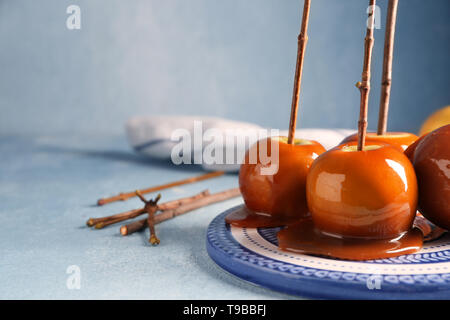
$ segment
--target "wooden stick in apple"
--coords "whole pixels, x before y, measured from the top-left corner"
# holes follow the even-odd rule
[[[361,94],[360,105],[360,113],[358,125],[358,143],[357,150],[359,151],[363,150],[367,128],[367,122],[368,106],[370,89],[371,69],[371,64],[374,41],[374,33],[375,11],[376,0],[370,0],[370,6],[369,17],[367,23],[367,27],[365,41],[364,60],[362,76],[362,81],[357,83],[357,87],[359,88]]]
[[[389,0],[386,26],[384,50],[383,70],[380,103],[378,124],[377,135],[385,135],[387,130],[387,124],[392,78],[392,70],[394,46],[395,31],[398,5],[398,0]]]
[[[294,81],[294,85],[292,101],[291,110],[289,129],[288,136],[288,145],[293,143],[295,134],[299,100],[301,81],[303,70],[303,64],[305,53],[306,46],[308,39],[307,30],[308,28],[309,16],[311,0],[304,0],[304,4],[302,20],[301,28],[300,33],[298,37],[298,49],[297,54],[296,69]]]

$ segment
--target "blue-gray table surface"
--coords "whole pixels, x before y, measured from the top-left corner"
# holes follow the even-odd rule
[[[119,235],[119,225],[100,230],[94,230],[84,226],[87,218],[108,215],[142,206],[137,198],[100,207],[94,205],[99,197],[173,181],[203,173],[197,166],[175,166],[165,162],[150,160],[133,153],[122,136],[84,136],[67,134],[56,136],[28,136],[6,135],[0,136],[0,234],[0,299],[257,299],[292,298],[287,296],[249,284],[223,271],[209,257],[205,248],[206,229],[211,220],[226,209],[242,202],[241,197],[203,208],[156,226],[162,244],[154,248],[148,244],[148,230],[125,237]],[[162,192],[164,201],[194,194],[208,188],[211,193],[238,186],[237,174],[229,174],[216,179],[173,188]],[[74,274],[67,273],[68,266],[78,266],[80,273],[80,289],[69,289],[66,282]]]

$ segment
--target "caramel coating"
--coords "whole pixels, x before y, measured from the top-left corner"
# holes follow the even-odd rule
[[[423,139],[426,135],[423,135],[415,141],[415,142],[408,146],[408,147],[404,152],[404,153],[410,160],[412,162],[414,161],[414,157],[415,151],[418,145]]]
[[[272,138],[261,140],[250,148],[246,155],[245,163],[241,165],[239,176],[239,184],[242,195],[247,208],[254,213],[263,213],[264,219],[245,219],[241,212],[239,217],[235,215],[227,217],[226,221],[237,226],[259,227],[266,226],[274,226],[283,225],[289,221],[304,217],[308,215],[308,210],[306,202],[306,179],[309,169],[315,158],[316,158],[325,151],[324,147],[317,142],[313,141],[307,141],[307,144],[287,144],[284,139]],[[250,162],[249,154],[262,146],[268,145],[269,154],[271,154],[270,141],[278,144],[279,155],[277,163],[278,167],[278,171],[273,174],[262,174],[261,169],[269,166],[268,164],[264,165],[259,156],[255,164]],[[261,220],[266,220],[263,224]]]
[[[377,239],[383,239],[397,237],[411,228],[416,212],[418,192],[416,176],[411,163],[405,155],[392,146],[381,145],[377,148],[363,151],[343,151],[350,146],[341,145],[321,155],[314,163],[309,172],[307,180],[307,200],[315,227],[323,232],[340,237],[351,237]]]
[[[389,144],[393,146],[401,147],[401,150],[404,150],[419,138],[414,134],[405,132],[389,132],[384,135],[378,135],[372,132],[366,134],[366,142],[374,143],[381,142]],[[357,141],[358,137],[356,133],[345,138],[340,144],[344,144],[353,141]]]
[[[419,209],[425,217],[438,226],[450,230],[450,125],[446,125],[426,135],[418,144],[415,150],[413,163],[417,176],[419,188]]]

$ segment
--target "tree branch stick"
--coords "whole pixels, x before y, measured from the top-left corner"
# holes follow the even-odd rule
[[[181,215],[207,205],[223,201],[239,196],[240,194],[239,188],[234,188],[217,193],[209,195],[195,201],[188,203],[182,205],[176,208],[168,209],[164,211],[159,214],[155,215],[153,223],[155,225],[167,220],[174,218],[177,216]],[[128,235],[141,230],[147,226],[148,226],[148,219],[143,219],[123,226],[120,229],[120,233],[124,236]]]
[[[157,238],[155,228],[155,214],[156,210],[148,210],[148,213],[147,224],[149,228],[150,232],[149,244],[150,243],[153,245],[158,245],[160,242],[161,241]]]
[[[133,233],[141,230],[145,228],[148,224],[147,218],[132,222],[126,225],[124,225],[120,227],[120,233],[124,236],[129,235]]]
[[[93,226],[97,224],[111,221],[115,221],[114,223],[130,219],[138,215],[146,213],[145,208],[140,208],[105,217],[97,218],[90,218],[86,223],[89,227]],[[178,199],[170,201],[157,205],[158,210],[162,211],[165,210],[172,209],[207,196],[211,193],[207,190],[205,190],[193,196]],[[111,223],[107,224],[110,225]]]
[[[373,49],[374,41],[374,20],[375,16],[374,12],[376,3],[376,0],[370,0],[370,5],[372,9],[369,14],[368,25],[367,27],[365,41],[364,60],[362,76],[362,81],[357,83],[357,87],[359,88],[361,94],[360,103],[360,113],[358,125],[358,143],[357,150],[362,151],[365,143],[365,139],[367,128],[367,120],[369,97],[370,90],[371,68],[372,53]]]
[[[137,212],[141,212],[139,213],[141,214],[145,213],[145,210],[141,208],[142,209],[136,209],[128,211],[113,215],[105,217],[97,218],[90,218],[86,223],[87,226],[91,227],[99,223],[117,219],[124,218],[124,220],[129,219],[129,217]]]
[[[173,209],[163,211],[155,217],[155,223],[159,223],[166,220],[173,218],[177,216],[199,208],[215,203],[230,199],[239,196],[240,192],[239,188],[235,188],[213,194],[195,201],[189,203]]]
[[[288,137],[288,143],[291,144],[294,142],[296,126],[299,100],[301,84],[303,69],[303,63],[306,49],[306,45],[308,40],[307,29],[308,31],[309,16],[311,0],[304,0],[304,4],[302,20],[301,28],[300,33],[298,37],[298,45],[295,76],[292,101]]]
[[[225,173],[222,171],[216,171],[185,179],[165,184],[145,189],[138,190],[141,194],[145,194],[158,191],[169,188],[182,185],[201,181],[209,179],[223,175]],[[98,205],[102,205],[117,201],[124,201],[136,196],[136,191],[132,191],[134,192],[121,193],[112,197],[99,199],[97,202]]]
[[[94,225],[96,229],[101,229],[112,224],[113,224],[126,220],[135,218],[147,212],[146,211],[145,209],[135,209],[137,210],[133,210],[123,213],[127,215],[123,215],[118,217],[112,218],[95,223]]]
[[[392,78],[392,71],[394,47],[395,33],[396,23],[398,4],[398,0],[389,0],[386,26],[384,50],[383,71],[381,87],[381,92],[379,114],[377,133],[378,135],[382,135],[386,134],[390,97]]]
[[[163,203],[158,205],[158,211],[162,211],[176,208],[181,206],[198,200],[202,198],[207,197],[211,195],[208,189],[203,191],[193,196],[183,198],[170,201]]]

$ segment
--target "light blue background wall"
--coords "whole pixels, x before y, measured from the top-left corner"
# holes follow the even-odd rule
[[[296,49],[296,43],[303,1],[299,0],[146,0],[39,0],[0,0],[0,134],[28,133],[47,134],[67,132],[80,133],[123,133],[123,122],[130,116],[140,114],[207,114],[254,122],[267,126],[286,128],[288,123]],[[360,96],[354,84],[361,77],[366,0],[314,0],[311,8],[310,39],[307,50],[299,127],[356,127]],[[416,131],[424,118],[434,110],[450,103],[449,77],[450,27],[450,0],[400,0],[389,129]],[[381,0],[383,28],[376,31],[373,70],[373,88],[370,106],[369,128],[376,128],[381,72],[386,0]],[[82,30],[72,32],[66,28],[66,9],[71,3],[81,6]]]

